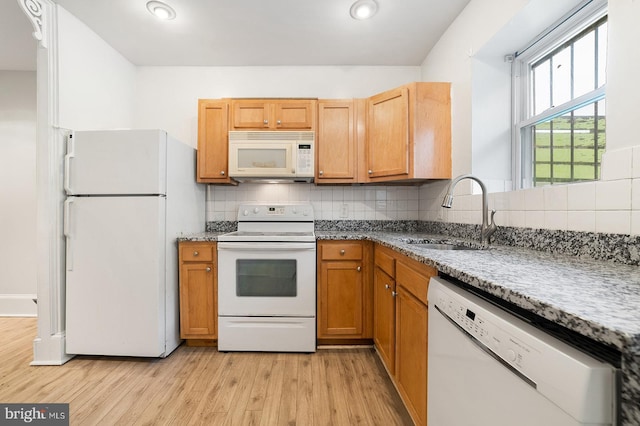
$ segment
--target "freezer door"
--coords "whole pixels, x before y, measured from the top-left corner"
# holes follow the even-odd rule
[[[165,348],[165,261],[165,197],[69,197],[65,204],[66,268],[66,351],[70,354],[77,354],[157,357],[163,355]]]
[[[76,131],[68,138],[65,159],[65,189],[68,195],[86,195],[103,194],[107,195],[138,194],[166,194],[167,133],[160,130],[111,130],[107,131]]]

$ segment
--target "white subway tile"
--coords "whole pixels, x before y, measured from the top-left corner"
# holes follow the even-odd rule
[[[525,211],[525,226],[532,228],[544,228],[545,220],[544,213],[545,212],[541,210],[537,211],[531,211],[527,210],[529,211]]]
[[[592,211],[596,209],[596,182],[588,182],[584,183],[578,183],[567,185],[568,197],[568,204],[567,206],[568,210],[573,211],[583,210]]]
[[[500,193],[493,193],[489,194],[488,201],[489,209],[493,209],[497,211],[505,211],[509,209],[509,201],[507,193],[502,192]]]
[[[632,177],[636,178],[640,178],[640,146],[637,146],[633,148],[632,153],[633,158],[632,161]]]
[[[525,190],[517,190],[513,191],[507,193],[508,201],[508,209],[512,211],[525,211]]]
[[[568,221],[567,225],[567,229],[572,231],[589,232],[596,232],[596,215],[595,211],[568,211],[567,214]]]
[[[522,227],[526,227],[526,217],[525,219],[526,212],[524,211],[511,211],[510,213],[509,211],[509,216],[510,220],[508,225],[505,224],[505,226]]]
[[[624,148],[611,151],[605,151],[602,161],[601,170],[601,176],[602,180],[606,181],[624,179],[629,179],[632,175],[632,148]]]
[[[546,229],[563,230],[567,230],[567,225],[568,217],[566,211],[545,211],[544,218],[544,226]]]
[[[596,232],[603,233],[629,234],[631,229],[631,211],[596,211]]]
[[[525,203],[525,211],[540,211],[544,210],[544,195],[543,188],[533,188],[531,189],[523,190]]]
[[[640,211],[632,211],[631,214],[631,235],[640,235]]]
[[[632,182],[632,209],[635,210],[640,210],[640,178],[638,179],[633,179]]]
[[[605,181],[596,182],[596,210],[600,211],[605,210],[629,210],[631,207],[631,179],[623,179],[625,180]]]
[[[544,187],[543,186],[544,206],[545,211],[566,211],[568,204],[567,185],[553,185]]]

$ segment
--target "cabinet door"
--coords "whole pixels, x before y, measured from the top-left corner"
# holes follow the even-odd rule
[[[290,101],[282,100],[274,104],[274,122],[269,123],[270,127],[276,129],[288,129],[311,130],[314,128],[315,116],[315,101],[311,100],[303,101]]]
[[[180,311],[181,339],[217,339],[216,276],[213,262],[184,262],[181,266],[180,275]]]
[[[365,290],[364,275],[362,269],[362,261],[325,261],[320,263],[318,286],[318,338],[334,338],[338,337],[349,338],[363,338],[365,310],[364,306]]]
[[[397,288],[396,321],[396,366],[395,379],[399,391],[417,425],[426,425],[427,421],[427,355],[428,307],[422,303],[399,284]]]
[[[232,100],[232,125],[233,129],[243,130],[250,129],[266,129],[271,126],[270,119],[270,105],[263,101],[239,100]]]
[[[353,100],[319,101],[318,106],[317,155],[317,170],[316,183],[337,183],[356,182],[357,177],[356,168],[357,163],[356,152],[356,136],[354,104]]]
[[[231,183],[228,173],[228,103],[225,101],[215,101],[199,99],[198,126],[197,178],[197,182],[210,183]]]
[[[367,173],[370,178],[385,177],[395,177],[400,179],[409,174],[409,95],[408,88],[402,88],[391,90],[369,98],[368,105],[368,126]]]
[[[393,375],[395,367],[395,280],[376,265],[374,269],[374,341],[377,349],[389,372]]]

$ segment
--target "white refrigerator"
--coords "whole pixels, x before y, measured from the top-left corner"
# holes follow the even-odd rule
[[[180,142],[160,130],[110,130],[106,131],[76,131],[68,138],[64,169],[64,184],[67,197],[64,204],[64,233],[66,240],[66,353],[74,354],[153,357],[166,357],[180,344],[179,331],[178,268],[177,237],[182,234],[205,231],[205,185],[196,184],[196,150]]]

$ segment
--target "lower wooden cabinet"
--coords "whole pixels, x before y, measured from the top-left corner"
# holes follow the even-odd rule
[[[396,333],[395,328],[396,304],[395,260],[393,257],[393,253],[390,249],[377,245],[374,254],[374,342],[377,349],[378,353],[389,373],[393,376],[395,369],[395,337]]]
[[[407,257],[381,245],[376,245],[374,249],[374,343],[378,352],[415,423],[421,425],[427,425],[427,391],[428,305],[427,294],[429,279],[438,273],[435,269]]]
[[[180,275],[179,282],[180,304],[180,336],[184,339],[193,339],[191,343],[205,344],[207,340],[211,342],[217,338],[217,244],[213,242],[180,242],[179,247],[179,270]]]
[[[317,336],[320,343],[335,343],[339,341],[363,339],[372,339],[372,315],[371,302],[372,294],[370,273],[371,243],[364,241],[322,241],[318,243],[317,302]]]
[[[396,362],[395,381],[399,392],[412,416],[418,425],[426,425],[427,403],[427,355],[428,319],[428,308],[402,286],[398,286],[396,301]]]

